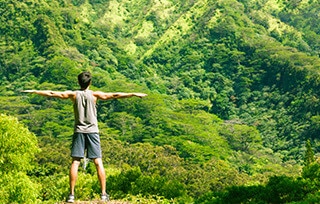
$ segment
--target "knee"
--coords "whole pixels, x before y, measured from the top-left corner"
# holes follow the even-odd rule
[[[79,166],[80,164],[81,158],[73,158],[72,163],[72,165],[76,165]]]
[[[103,166],[102,159],[100,158],[96,158],[98,159],[94,159],[93,161],[96,167],[100,167],[101,166],[102,167]]]

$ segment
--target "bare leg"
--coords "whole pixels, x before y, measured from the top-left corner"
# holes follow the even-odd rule
[[[73,195],[74,195],[74,191],[76,182],[78,175],[78,166],[79,168],[81,158],[73,158],[72,164],[71,165],[69,177],[70,187],[70,194]]]
[[[97,158],[93,159],[94,164],[95,164],[98,176],[99,182],[100,182],[101,190],[102,195],[105,195],[106,193],[106,180],[105,171],[103,165],[102,159],[100,158]]]

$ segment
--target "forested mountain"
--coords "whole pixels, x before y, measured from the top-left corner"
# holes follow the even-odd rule
[[[146,92],[148,97],[141,99],[133,98],[99,102],[98,106],[104,161],[108,175],[107,186],[112,198],[138,200],[149,203],[160,199],[164,202],[183,203],[232,203],[282,203],[306,200],[311,203],[320,199],[317,176],[320,169],[316,159],[320,149],[320,118],[319,92],[320,48],[319,1],[311,0],[105,0],[0,0],[0,93],[1,113],[7,114],[9,125],[14,117],[33,134],[37,136],[41,152],[35,154],[35,164],[23,172],[38,186],[37,201],[49,202],[61,201],[68,190],[67,176],[69,161],[69,148],[73,127],[72,105],[70,101],[47,98],[19,93],[25,89],[72,90],[77,89],[76,77],[83,69],[92,72],[94,79],[92,89],[110,92]],[[91,199],[97,197],[99,193],[91,163],[80,175],[78,191],[80,199]],[[6,175],[6,163],[11,157],[0,157],[0,175]],[[26,202],[12,196],[4,195],[4,202]],[[0,122],[2,141],[6,140],[7,132]]]

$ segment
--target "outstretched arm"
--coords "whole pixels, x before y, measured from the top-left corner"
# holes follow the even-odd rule
[[[28,93],[32,93],[37,94],[43,96],[49,97],[53,97],[62,99],[66,99],[71,98],[71,99],[75,96],[75,92],[71,91],[63,91],[63,92],[47,90],[25,90],[21,92]]]
[[[92,94],[96,97],[97,97],[97,99],[106,100],[113,99],[124,98],[135,97],[133,96],[141,98],[147,96],[147,94],[141,93],[124,93],[120,92],[112,93],[108,93],[97,91]]]

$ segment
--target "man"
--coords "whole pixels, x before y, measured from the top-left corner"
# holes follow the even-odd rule
[[[106,182],[105,173],[103,165],[97,117],[96,103],[98,99],[104,100],[133,97],[133,96],[142,98],[148,95],[141,93],[107,93],[99,91],[92,91],[88,89],[91,84],[91,72],[83,72],[78,75],[78,82],[81,89],[76,91],[62,91],[64,92],[45,90],[26,90],[22,92],[32,93],[48,97],[53,97],[63,99],[71,99],[73,102],[75,123],[74,124],[74,134],[72,140],[71,154],[72,158],[72,162],[69,175],[70,185],[70,193],[67,199],[67,202],[74,203],[74,194],[75,186],[78,174],[78,169],[81,159],[84,158],[85,150],[87,150],[87,157],[93,160],[94,164],[95,164],[101,188],[101,201],[108,201],[109,197],[106,191]]]

